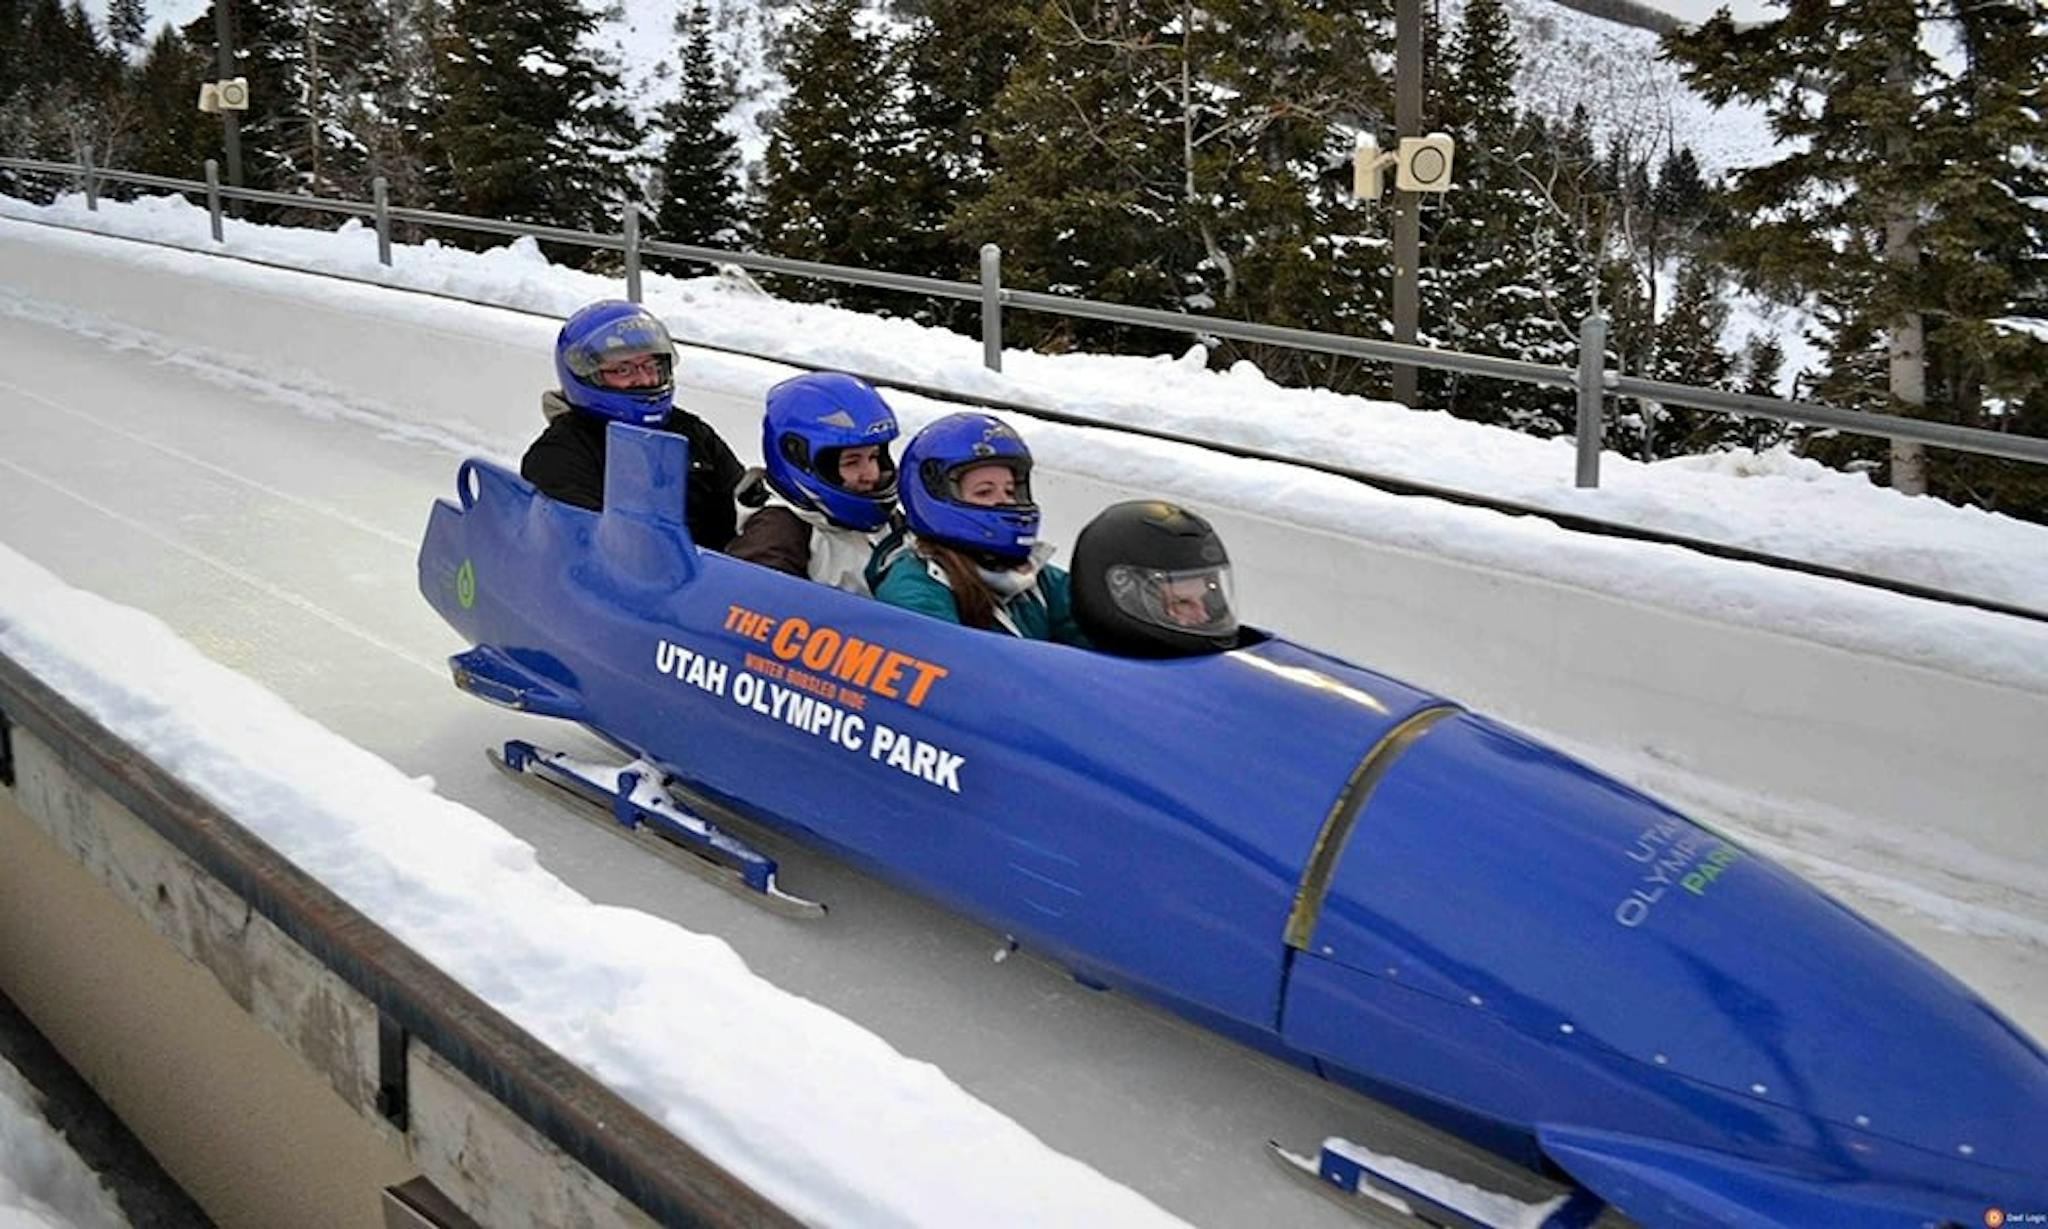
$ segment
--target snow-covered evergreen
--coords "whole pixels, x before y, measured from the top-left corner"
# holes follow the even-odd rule
[[[712,41],[710,12],[700,4],[692,4],[677,16],[679,95],[659,115],[666,137],[661,163],[660,204],[656,222],[661,237],[674,242],[733,247],[744,237],[737,139],[721,126],[731,106],[731,94]]]

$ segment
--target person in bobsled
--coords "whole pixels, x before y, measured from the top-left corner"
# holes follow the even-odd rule
[[[763,431],[763,468],[748,471],[738,485],[740,529],[726,552],[732,556],[864,596],[872,594],[867,570],[879,545],[901,532],[896,511],[897,470],[888,448],[899,432],[895,415],[879,393],[865,381],[846,373],[822,372],[802,375],[777,383],[766,395]]]
[[[549,498],[597,511],[603,500],[607,424],[620,421],[679,434],[690,442],[684,517],[694,542],[701,547],[722,551],[734,535],[737,518],[732,494],[743,470],[738,458],[707,422],[674,405],[674,346],[662,321],[634,303],[610,300],[590,304],[569,317],[558,334],[554,356],[559,388],[544,393],[541,405],[548,424],[523,457],[520,474]]]
[[[933,421],[914,436],[903,452],[899,493],[909,532],[908,548],[896,555],[875,587],[876,599],[947,621],[1022,637],[1085,646],[1089,643],[1072,615],[1068,574],[1047,562],[1054,549],[1036,539],[1041,516],[1030,492],[1031,454],[1021,437],[1003,421],[981,413],[955,413]]]
[[[1220,652],[1236,647],[1240,639],[1227,552],[1212,526],[1198,514],[1163,500],[1121,502],[1102,511],[1080,534],[1074,547],[1071,586],[1075,617],[1095,647],[1125,656],[1164,658]]]

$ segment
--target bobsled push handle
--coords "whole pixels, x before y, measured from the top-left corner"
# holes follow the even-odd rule
[[[625,513],[675,527],[688,535],[685,519],[685,492],[689,474],[689,449],[687,440],[680,435],[613,421],[608,427],[603,508],[606,513]]]
[[[479,497],[480,485],[477,473],[477,462],[473,459],[467,459],[461,465],[458,471],[456,486],[461,508],[466,512],[474,507]]]
[[[670,589],[695,578],[697,552],[685,519],[685,487],[689,472],[688,442],[680,435],[614,422],[608,425],[604,501],[593,543],[611,575],[634,588]]]

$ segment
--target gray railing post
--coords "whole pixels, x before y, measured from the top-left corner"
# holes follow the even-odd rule
[[[97,211],[97,188],[94,170],[94,151],[92,143],[86,143],[82,150],[82,157],[84,176],[84,190],[88,211]]]
[[[980,270],[982,329],[985,368],[1000,373],[1002,366],[1001,249],[996,243],[983,244],[980,250]]]
[[[388,193],[388,180],[382,175],[374,177],[372,184],[379,261],[383,266],[390,267],[392,263]]]
[[[1580,488],[1597,488],[1599,481],[1599,465],[1604,425],[1605,365],[1604,352],[1608,326],[1604,316],[1594,314],[1583,319],[1580,332],[1580,349],[1577,379],[1577,451],[1576,486]]]
[[[204,164],[207,189],[207,201],[210,218],[212,238],[216,243],[223,242],[223,226],[220,187],[219,162],[215,159],[208,158]]]
[[[624,236],[626,291],[628,300],[636,304],[642,302],[641,266],[640,209],[636,203],[627,203],[623,226]]]

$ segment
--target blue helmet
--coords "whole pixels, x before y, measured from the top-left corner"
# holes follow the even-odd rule
[[[762,448],[767,479],[777,492],[798,507],[820,512],[835,523],[865,532],[885,525],[897,494],[897,473],[887,445],[900,434],[893,411],[869,383],[845,373],[825,372],[801,375],[776,384],[766,395]],[[880,478],[874,490],[856,493],[841,485],[838,460],[844,448],[879,445]]]
[[[674,346],[662,321],[634,303],[609,299],[586,306],[567,318],[555,342],[555,366],[563,397],[574,408],[604,417],[645,426],[660,425],[673,407]],[[600,380],[599,367],[631,359],[651,359],[658,379],[641,387],[609,388]]]
[[[902,461],[901,500],[908,525],[920,536],[1002,561],[1027,559],[1035,542],[1041,515],[1030,494],[1031,453],[1019,435],[1000,419],[981,413],[955,413],[936,420],[918,432],[906,447]],[[960,480],[967,473],[991,464],[1007,467],[1016,478],[1013,502],[992,506],[973,505],[960,499]]]

